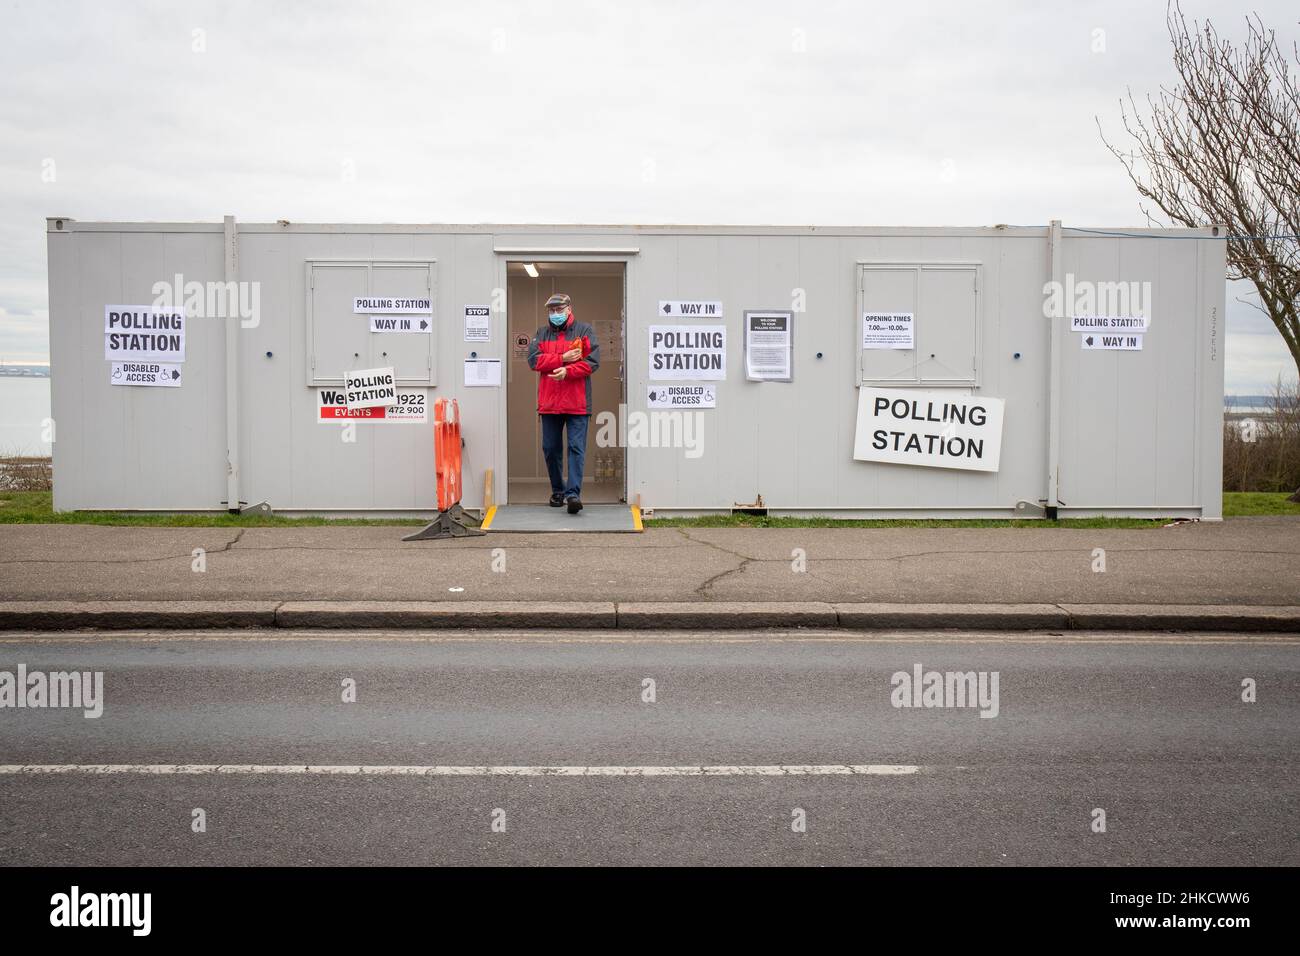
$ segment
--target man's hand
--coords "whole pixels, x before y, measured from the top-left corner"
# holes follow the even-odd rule
[[[571,362],[575,362],[581,359],[582,355],[581,348],[579,345],[564,352],[562,356],[562,360],[567,363]]]
[[[560,367],[551,372],[548,377],[554,380],[563,380],[567,375],[567,367]]]

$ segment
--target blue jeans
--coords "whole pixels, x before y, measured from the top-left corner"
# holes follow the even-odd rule
[[[553,494],[562,494],[565,498],[580,497],[582,484],[589,416],[572,414],[541,414],[542,426],[542,448]],[[568,440],[567,442],[568,486],[564,484],[562,468],[565,448],[562,434],[567,422]]]

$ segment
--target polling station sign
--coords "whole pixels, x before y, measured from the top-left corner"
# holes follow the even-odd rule
[[[112,362],[110,374],[110,384],[117,386],[181,387],[183,365],[166,363]]]
[[[427,401],[427,392],[421,389],[403,389],[397,393],[393,405],[351,408],[347,406],[344,390],[336,388],[322,388],[317,390],[318,404],[318,423],[325,424],[352,421],[381,424],[421,424],[428,422]]]
[[[1113,333],[1126,332],[1143,332],[1150,327],[1150,316],[1142,315],[1107,315],[1085,314],[1071,316],[1071,331],[1084,333],[1089,332]]]
[[[863,386],[859,392],[854,458],[858,460],[920,466],[992,472],[998,471],[1004,409],[1004,400],[990,397],[917,392],[910,390],[880,389]]]
[[[185,332],[186,318],[184,309],[166,308],[149,305],[105,305],[105,339],[104,358],[110,361],[183,362],[185,358]]]
[[[367,314],[380,313],[387,314],[432,315],[432,302],[430,297],[359,296],[353,299],[353,314]]]
[[[650,325],[649,330],[649,376],[651,380],[726,380],[726,327],[721,325]]]
[[[388,406],[396,401],[395,377],[393,367],[346,371],[344,378],[344,403],[349,409]]]

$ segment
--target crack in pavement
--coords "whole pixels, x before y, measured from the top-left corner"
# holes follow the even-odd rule
[[[145,558],[119,558],[93,557],[82,559],[35,558],[29,559],[10,559],[0,560],[0,566],[9,565],[41,564],[64,565],[92,564],[101,565],[119,565],[154,562],[194,558],[192,549],[188,552]],[[207,556],[229,552],[243,535],[246,529],[238,529],[234,538],[219,547],[204,550]]]

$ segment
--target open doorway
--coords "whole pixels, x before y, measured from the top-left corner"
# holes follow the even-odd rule
[[[507,501],[512,504],[546,503],[551,493],[541,446],[541,422],[537,410],[538,375],[527,366],[527,344],[537,329],[546,323],[545,300],[559,291],[571,296],[574,318],[591,324],[600,347],[601,364],[592,378],[592,416],[588,436],[583,485],[583,501],[594,504],[626,501],[625,449],[617,445],[602,447],[598,441],[601,412],[609,412],[616,422],[620,404],[625,401],[624,364],[625,263],[602,261],[586,262],[568,261],[524,263],[512,261],[507,264],[507,316],[510,350],[507,378],[507,444],[508,478]]]

